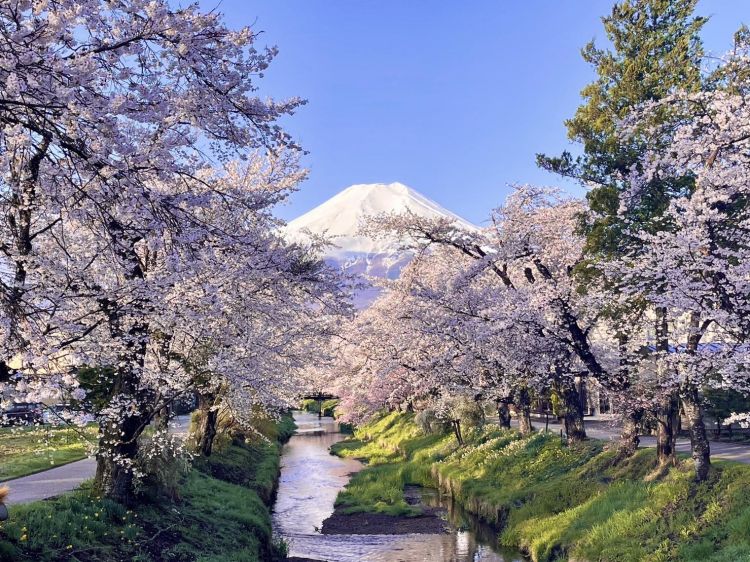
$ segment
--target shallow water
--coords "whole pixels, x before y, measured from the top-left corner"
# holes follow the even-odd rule
[[[435,491],[423,491],[423,501],[429,505],[439,504],[446,508],[452,532],[441,534],[376,535],[323,535],[318,532],[322,523],[332,512],[337,493],[348,481],[352,473],[362,469],[362,464],[356,460],[340,458],[330,455],[328,449],[332,444],[345,438],[331,418],[318,419],[316,414],[296,412],[294,416],[299,430],[283,448],[281,475],[273,519],[275,533],[285,539],[289,545],[289,555],[338,562],[514,562],[524,560],[516,553],[492,547],[494,532]]]

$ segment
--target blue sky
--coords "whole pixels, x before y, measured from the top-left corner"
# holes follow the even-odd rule
[[[578,51],[589,39],[605,40],[600,17],[611,10],[612,0],[473,0],[469,1],[381,0],[264,0],[200,0],[205,10],[219,6],[231,26],[249,25],[263,32],[260,43],[279,46],[280,53],[262,82],[261,93],[280,98],[297,95],[310,102],[283,124],[310,154],[303,160],[311,175],[290,203],[277,211],[283,219],[295,218],[353,183],[401,181],[479,225],[508,192],[508,183],[558,184],[580,196],[582,189],[536,168],[534,158],[537,152],[555,154],[569,147],[563,121],[575,112],[581,88],[594,77],[591,68],[583,62]],[[701,0],[697,14],[712,16],[703,33],[706,49],[717,55],[731,47],[732,33],[744,22],[750,24],[750,0]]]

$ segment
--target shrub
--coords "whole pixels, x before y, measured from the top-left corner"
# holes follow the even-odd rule
[[[447,430],[446,423],[438,418],[434,410],[430,409],[426,409],[416,414],[415,418],[415,422],[420,428],[423,434],[428,435],[441,433]]]
[[[180,487],[189,471],[193,455],[188,449],[181,438],[170,434],[165,430],[155,432],[149,437],[144,438],[139,449],[139,453],[134,465],[134,472],[137,477],[138,490],[143,495],[150,497],[166,496],[173,500],[178,498]]]
[[[436,410],[437,417],[446,421],[452,421],[456,420],[460,421],[462,429],[470,429],[483,426],[485,422],[484,412],[480,403],[468,396],[454,395],[442,397]]]
[[[462,426],[468,429],[482,427],[485,422],[485,418],[483,410],[478,402],[472,399],[463,397],[459,401],[455,408],[456,417],[461,421]]]

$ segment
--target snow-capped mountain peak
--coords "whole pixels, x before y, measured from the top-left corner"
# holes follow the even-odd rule
[[[390,253],[398,249],[400,242],[396,239],[374,239],[360,235],[359,230],[366,217],[386,213],[401,213],[409,211],[419,216],[433,218],[448,217],[456,221],[458,225],[469,230],[476,230],[475,226],[404,184],[396,182],[388,184],[358,184],[348,187],[319,206],[289,223],[287,229],[291,236],[296,238],[306,231],[316,234],[326,234],[335,245],[327,253],[332,257],[341,258],[352,253],[363,254],[377,254]]]
[[[447,217],[455,221],[456,225],[467,230],[478,230],[475,226],[402,183],[378,184],[353,184],[309,212],[288,223],[286,231],[290,239],[304,240],[308,232],[314,235],[324,235],[334,244],[326,250],[326,260],[337,265],[349,273],[372,277],[394,279],[399,277],[402,268],[414,257],[412,252],[402,250],[402,243],[397,237],[375,238],[359,235],[360,228],[367,217],[384,213],[401,213],[409,211],[421,217],[434,218]],[[371,287],[356,294],[355,303],[358,308],[367,307],[376,297],[379,289]]]

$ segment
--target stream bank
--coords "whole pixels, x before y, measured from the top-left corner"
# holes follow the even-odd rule
[[[342,457],[364,459],[368,468],[356,474],[339,498],[339,506],[352,512],[374,512],[407,515],[412,511],[403,490],[410,484],[437,487],[460,506],[498,529],[493,541],[522,551],[535,562],[613,560],[730,562],[750,559],[750,467],[732,462],[714,462],[709,482],[698,484],[693,481],[692,461],[684,460],[669,472],[657,471],[654,450],[640,450],[631,457],[620,458],[615,450],[607,450],[604,442],[592,440],[570,447],[554,435],[539,433],[522,439],[518,432],[490,425],[465,431],[465,445],[459,448],[452,433],[424,434],[415,423],[412,414],[390,413],[365,424],[355,432],[355,439],[338,443],[333,450]]]

